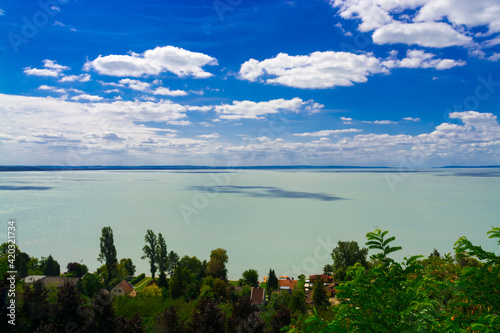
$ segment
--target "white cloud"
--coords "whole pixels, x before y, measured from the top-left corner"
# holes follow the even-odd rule
[[[69,67],[57,64],[55,61],[46,59],[44,60],[43,61],[45,69],[40,69],[28,67],[23,68],[23,72],[28,75],[41,76],[54,77],[58,77],[61,73],[62,71],[71,69]]]
[[[167,87],[157,87],[152,93],[156,95],[175,96],[186,96],[187,94],[187,92],[182,90],[171,90]]]
[[[375,124],[379,124],[383,125],[390,124],[396,124],[398,123],[393,121],[387,120],[376,120],[374,121],[362,121],[362,123]]]
[[[43,59],[44,67],[58,71],[70,70],[70,67],[61,65],[52,60],[45,59],[44,61]]]
[[[62,88],[58,88],[53,86],[43,85],[42,85],[37,88],[40,90],[46,90],[61,93],[67,93],[67,91],[66,90]]]
[[[343,19],[361,20],[357,30],[364,32],[375,31],[372,36],[374,43],[381,44],[387,44],[402,43],[410,45],[414,44],[426,47],[433,47],[464,46],[470,48],[478,48],[478,43],[471,37],[480,38],[500,31],[500,3],[496,0],[479,0],[475,1],[459,0],[330,0],[331,6],[338,9],[338,13]],[[471,29],[476,27],[487,27],[488,31],[484,33],[473,32]],[[483,45],[488,47],[488,41]]]
[[[434,59],[435,55],[432,53],[427,53],[422,50],[407,50],[407,54],[406,58],[400,60],[395,57],[395,53],[393,51],[390,57],[386,60],[381,63],[389,69],[396,68],[434,68],[438,70],[443,70],[458,66],[462,66],[466,64],[465,61],[458,61],[451,59]]]
[[[308,136],[292,136],[297,142],[289,141],[279,138],[262,137],[239,144],[221,143],[215,137],[207,141],[196,136],[211,134],[193,133],[194,138],[178,138],[177,133],[164,125],[189,124],[186,112],[189,107],[164,100],[156,102],[126,101],[77,102],[53,98],[31,97],[0,94],[0,122],[4,130],[0,136],[0,141],[10,147],[1,151],[3,164],[26,164],[19,161],[31,161],[38,164],[64,164],[67,159],[76,156],[83,165],[102,164],[145,164],[152,161],[162,164],[194,163],[201,160],[222,165],[230,155],[233,165],[296,164],[385,165],[400,166],[416,153],[422,167],[455,164],[500,164],[500,127],[496,115],[471,111],[450,113],[450,118],[460,120],[462,124],[442,123],[430,132],[412,136],[404,134],[393,135],[368,133],[334,137],[309,136],[312,141],[305,141]],[[144,123],[152,124],[159,123],[154,127],[146,127]]]
[[[0,16],[5,15],[5,11],[1,9],[0,10]]]
[[[472,38],[462,34],[453,29],[449,24],[439,22],[406,23],[394,22],[378,28],[373,34],[372,37],[374,44],[395,44],[399,43],[411,45],[415,44],[420,46],[429,47],[434,47],[439,48],[453,46],[462,46],[472,44]]]
[[[139,91],[148,91],[151,84],[149,83],[138,80],[130,79],[123,79],[119,80],[118,85],[123,86],[121,87],[126,86],[131,89]]]
[[[420,10],[414,21],[440,21],[445,18],[455,25],[463,25],[470,27],[487,26],[490,33],[500,32],[500,3],[496,0],[453,1],[447,0],[427,0],[424,6]]]
[[[401,119],[407,121],[417,122],[421,120],[420,118],[406,117]]]
[[[231,104],[223,104],[215,107],[215,111],[219,114],[220,119],[236,120],[243,119],[263,119],[265,115],[278,113],[281,111],[288,111],[297,113],[313,103],[313,101],[304,101],[297,97],[290,100],[278,99],[262,102],[255,102],[246,100],[244,101],[235,101]]]
[[[495,53],[489,57],[488,60],[491,61],[495,62],[499,60],[500,58],[500,53]]]
[[[349,125],[353,123],[353,119],[348,117],[340,117],[341,121],[342,119],[343,124]]]
[[[91,78],[90,74],[82,74],[78,75],[66,75],[62,77],[59,81],[60,82],[76,82],[74,81],[83,82],[87,82],[91,80]]]
[[[86,70],[95,69],[100,75],[106,75],[122,77],[127,76],[137,77],[153,75],[158,75],[165,72],[171,72],[180,77],[185,77],[190,76],[196,78],[206,78],[213,75],[205,71],[201,68],[206,65],[217,65],[217,60],[214,58],[199,52],[193,52],[180,48],[172,46],[166,46],[148,50],[141,54],[130,52],[129,55],[114,55],[100,56],[92,61],[88,61],[83,68]]]
[[[57,77],[59,76],[60,72],[55,70],[47,69],[40,69],[28,67],[27,67],[23,69],[23,72],[28,75],[40,76]]]
[[[214,106],[189,106],[187,107],[189,111],[194,111],[205,112],[210,111],[214,109]]]
[[[83,100],[92,101],[98,101],[103,100],[103,97],[94,95],[85,94],[81,94],[73,97],[71,99],[75,101]]]
[[[327,88],[332,88],[338,86],[351,86],[355,83],[359,83],[366,82],[368,76],[385,71],[379,60],[371,55],[357,54],[345,52],[339,52],[327,51],[325,52],[316,52],[303,56],[293,56],[283,53],[278,54],[275,58],[267,59],[260,62],[254,59],[251,59],[242,64],[239,74],[240,78],[254,82],[260,78],[262,81],[264,76],[272,76],[264,81],[269,84],[278,84],[291,87],[316,89]]]
[[[333,134],[350,133],[357,132],[361,132],[361,130],[352,128],[351,129],[347,129],[329,130],[323,130],[314,132],[298,133],[292,135],[297,136],[306,136],[321,137],[325,137]]]
[[[199,135],[198,136],[198,137],[206,139],[215,139],[220,137],[221,136],[217,133],[211,133],[213,134]]]
[[[111,89],[104,91],[104,93],[118,93],[121,91],[118,89]]]

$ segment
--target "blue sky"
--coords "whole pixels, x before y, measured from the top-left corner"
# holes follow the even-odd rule
[[[497,117],[500,111],[500,4],[495,0],[460,1],[434,0],[253,1],[245,0],[197,1],[39,1],[25,2],[6,0],[0,2],[0,165],[148,165],[171,164],[219,165],[343,165],[423,167],[449,165],[500,165],[500,127]]]

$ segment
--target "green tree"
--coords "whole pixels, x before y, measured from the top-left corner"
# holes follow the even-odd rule
[[[157,251],[158,241],[157,237],[153,231],[149,229],[148,228],[145,238],[146,245],[143,248],[144,255],[141,258],[143,259],[148,258],[150,263],[150,269],[152,276],[153,280],[155,278],[155,274],[157,270],[157,257],[158,259]]]
[[[359,262],[363,267],[367,268],[368,264],[366,258],[367,258],[368,250],[367,248],[360,249],[357,242],[353,241],[339,241],[337,247],[332,251],[333,267],[334,276],[337,281],[341,282],[345,280],[347,276],[347,269]]]
[[[46,258],[42,258],[42,271],[44,275],[49,276],[59,276],[60,274],[60,266],[57,261],[56,262],[50,254],[49,257],[45,259]]]
[[[211,276],[215,278],[219,278],[227,282],[227,273],[226,264],[228,261],[227,251],[221,248],[217,248],[219,249],[212,250],[206,271],[206,274]]]
[[[254,287],[258,287],[259,283],[258,278],[258,274],[257,270],[253,269],[250,269],[243,272],[242,276],[245,283],[250,286]]]
[[[167,271],[169,275],[172,275],[173,273],[174,268],[178,265],[179,261],[179,257],[177,253],[173,251],[170,251],[168,255],[168,260]]]
[[[111,227],[102,227],[102,235],[100,239],[100,252],[98,257],[98,261],[103,263],[106,265],[107,273],[107,277],[106,282],[110,281],[113,275],[112,273],[117,263],[117,252],[114,243],[113,231],[112,231]]]
[[[329,264],[326,264],[323,269],[323,274],[325,275],[332,276],[334,271],[333,265]]]
[[[128,258],[122,258],[120,261],[120,263],[126,270],[128,274],[129,275],[133,276],[134,275],[136,270],[136,266],[133,263],[132,259]]]
[[[79,285],[80,291],[85,295],[90,298],[92,298],[98,290],[105,288],[101,282],[101,278],[95,273],[87,273],[82,279],[80,284]]]
[[[166,242],[162,234],[159,232],[157,243],[157,262],[159,273],[159,279],[158,283],[161,288],[167,288],[166,272],[168,265],[168,254]]]
[[[313,303],[316,307],[320,307],[329,304],[328,297],[325,290],[323,282],[319,279],[316,279],[313,283],[313,296],[312,294]]]
[[[278,290],[279,286],[279,282],[274,270],[270,269],[268,276],[267,283],[267,288],[269,292],[269,293],[273,290]]]
[[[76,277],[83,277],[88,271],[88,270],[87,266],[76,262],[69,262],[67,266],[67,276]]]

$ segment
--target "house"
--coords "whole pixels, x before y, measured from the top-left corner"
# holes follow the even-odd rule
[[[322,274],[317,274],[319,275],[313,275],[309,276],[309,278],[305,280],[305,282],[304,286],[305,290],[312,290],[313,284],[316,280],[318,280],[322,282],[326,285],[327,284],[333,282],[333,280],[330,276]]]
[[[128,295],[132,297],[135,297],[136,293],[133,287],[128,281],[124,280],[123,280],[110,290],[111,297],[114,297],[124,295]]]
[[[39,280],[40,280],[46,277],[47,276],[41,275],[30,275],[24,278],[23,279],[24,283],[28,284],[32,284]]]
[[[42,279],[39,280],[47,287],[52,286],[57,287],[61,287],[65,282],[69,282],[71,284],[75,286],[79,283],[80,279],[81,278],[73,277],[69,277],[51,276],[47,276]]]
[[[252,304],[259,305],[263,305],[265,300],[265,289],[261,288],[257,288],[251,287],[251,293],[250,297]]]
[[[278,280],[279,284],[279,290],[288,290],[290,293],[296,287],[298,280],[294,280],[293,278],[286,277],[288,278],[283,278]]]

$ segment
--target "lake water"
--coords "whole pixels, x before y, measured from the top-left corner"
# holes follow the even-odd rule
[[[354,240],[364,245],[366,233],[380,227],[396,237],[396,244],[404,247],[392,257],[399,260],[408,255],[420,254],[429,255],[435,248],[442,254],[452,251],[454,242],[461,236],[467,236],[470,240],[488,250],[499,252],[495,241],[487,238],[486,233],[493,226],[500,226],[500,169],[437,169],[408,173],[380,169],[334,170],[242,170],[226,172],[162,171],[73,171],[51,172],[0,172],[0,216],[6,241],[7,221],[14,218],[17,222],[17,241],[22,251],[37,257],[52,255],[60,264],[63,272],[68,262],[82,260],[93,272],[98,266],[99,240],[103,226],[112,226],[118,258],[132,258],[139,271],[150,275],[148,261],[140,259],[147,228],[164,235],[169,250],[208,260],[211,249],[226,248],[229,257],[228,276],[237,280],[245,269],[257,269],[261,277],[266,275],[271,267],[279,275],[297,276],[301,273],[308,274],[320,273],[324,265],[331,262],[330,252],[339,240]]]

